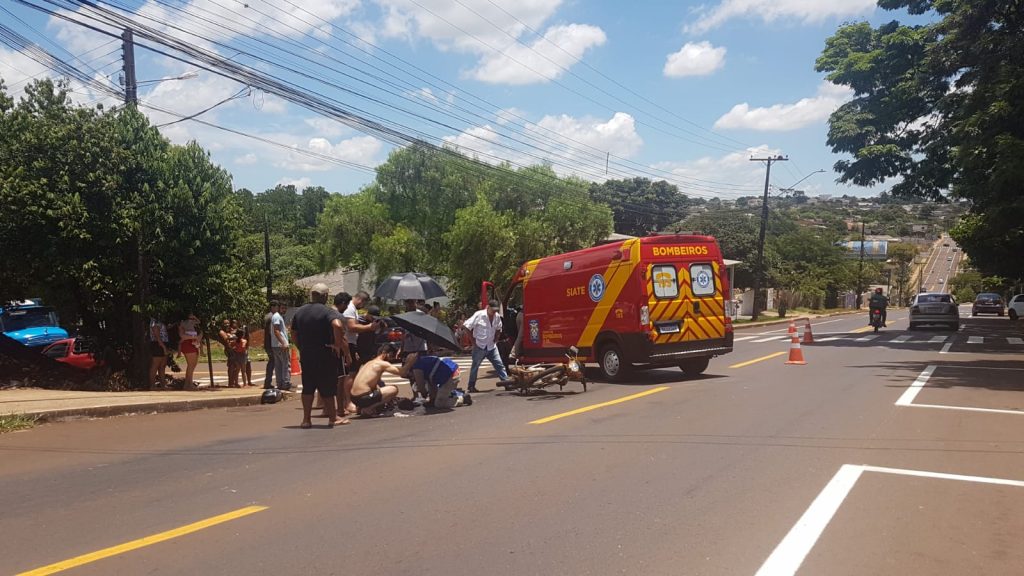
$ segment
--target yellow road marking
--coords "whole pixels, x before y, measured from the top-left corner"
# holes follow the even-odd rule
[[[756,363],[774,358],[788,353],[788,351],[780,351],[772,354],[748,361],[736,364],[729,366],[729,368],[740,368],[748,366]]]
[[[216,516],[177,528],[76,557],[16,575],[17,576],[42,576],[64,571],[76,567],[161,542],[214,526],[215,525],[265,510],[267,506],[250,506]]]
[[[662,386],[639,393],[627,396],[614,400],[588,406],[532,421],[528,424],[542,424],[570,416],[579,414],[621,403],[647,396],[670,389],[670,387]]]

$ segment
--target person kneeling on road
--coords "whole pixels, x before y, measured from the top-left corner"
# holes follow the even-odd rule
[[[383,345],[378,349],[377,356],[362,364],[354,378],[351,390],[351,399],[362,416],[372,416],[377,414],[389,403],[397,397],[399,387],[392,385],[381,385],[381,379],[384,373],[395,375],[403,378],[407,376],[408,372],[407,366],[411,367],[411,363],[407,361],[402,370],[391,363],[397,358],[401,348],[397,343],[390,342]]]
[[[458,387],[460,370],[456,362],[450,358],[413,353],[408,357],[401,371],[405,373],[410,373],[418,388],[428,390],[427,406],[443,409],[451,409],[459,405],[460,398],[467,404],[471,403],[471,399],[467,399],[468,394],[464,395],[456,393]]]

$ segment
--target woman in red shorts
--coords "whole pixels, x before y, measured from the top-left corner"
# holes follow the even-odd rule
[[[186,389],[193,389],[196,387],[193,380],[194,372],[198,362],[200,347],[199,320],[193,313],[189,313],[185,320],[181,321],[178,328],[180,337],[179,350],[185,357],[187,363],[184,387]]]

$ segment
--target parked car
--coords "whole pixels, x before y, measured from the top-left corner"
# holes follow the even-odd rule
[[[46,356],[60,362],[81,370],[91,370],[103,364],[96,359],[89,341],[82,338],[74,337],[58,341],[46,347],[42,352]]]
[[[1024,294],[1018,294],[1011,299],[1007,308],[1007,312],[1011,320],[1016,320],[1022,316],[1024,316]]]
[[[944,293],[926,292],[917,294],[911,302],[909,320],[909,328],[913,330],[923,325],[941,325],[957,331],[960,323],[958,305],[952,294]]]
[[[0,330],[7,336],[28,347],[40,349],[57,341],[68,338],[68,333],[60,327],[57,313],[53,308],[43,305],[40,299],[32,299],[24,301],[0,304]]]
[[[977,295],[972,307],[971,315],[976,316],[981,313],[994,313],[999,316],[1003,316],[1005,312],[1005,305],[1001,296],[994,293],[981,293]]]

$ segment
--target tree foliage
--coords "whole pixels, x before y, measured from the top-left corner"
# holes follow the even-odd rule
[[[320,220],[318,237],[322,238],[321,263],[323,267],[375,268],[377,278],[396,272],[419,271],[448,277],[454,295],[472,298],[485,278],[502,286],[524,260],[591,246],[612,231],[612,212],[607,206],[591,201],[587,183],[574,178],[561,178],[549,166],[534,166],[514,170],[507,166],[495,168],[481,165],[452,151],[437,152],[416,145],[394,151],[379,169],[376,181],[356,194],[329,197]]]
[[[694,203],[680,192],[676,186],[663,181],[652,181],[646,178],[637,177],[632,179],[608,180],[599,184],[591,184],[590,195],[596,201],[612,206],[615,232],[639,237],[653,234],[663,231],[671,224],[683,218],[687,207]]]
[[[66,85],[38,80],[26,88],[26,95],[16,106],[5,96],[0,99],[0,198],[6,217],[0,220],[0,242],[7,251],[5,266],[0,267],[0,301],[39,296],[59,309],[65,319],[82,323],[81,331],[121,351],[126,358],[139,347],[140,319],[151,314],[167,318],[190,310],[205,318],[226,312],[243,313],[256,307],[258,281],[238,257],[241,211],[231,191],[230,176],[196,145],[173,146],[133,108],[112,111],[74,106],[69,102]]]
[[[828,42],[816,65],[834,83],[851,87],[856,96],[837,110],[830,119],[828,143],[835,152],[849,154],[852,159],[839,161],[835,167],[843,182],[870,186],[898,178],[892,194],[942,199],[946,193],[972,201],[971,215],[951,232],[981,271],[1020,279],[1024,274],[1024,201],[1019,184],[1024,177],[1024,164],[1019,159],[1024,152],[1024,61],[1019,57],[1024,50],[1024,5],[1015,0],[879,0],[879,6],[888,10],[905,10],[914,15],[931,13],[937,21],[924,25],[901,25],[897,20],[873,29],[868,23],[844,24]]]

